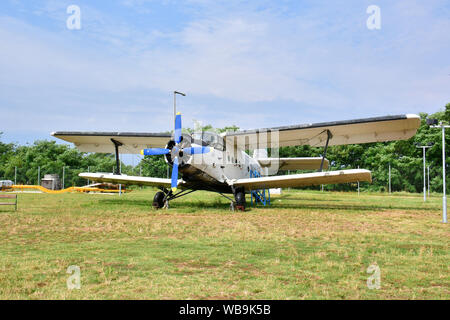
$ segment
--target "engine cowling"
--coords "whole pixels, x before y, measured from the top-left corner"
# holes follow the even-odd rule
[[[174,140],[170,140],[167,144],[165,148],[170,150],[170,153],[166,154],[165,155],[165,160],[171,167],[173,164],[173,160],[177,155],[179,158],[179,167],[182,167],[186,165],[186,164],[192,156],[187,154],[183,153],[182,149],[191,147],[192,140],[191,136],[186,134],[182,134],[182,138],[180,143],[179,143],[177,147],[176,144]]]

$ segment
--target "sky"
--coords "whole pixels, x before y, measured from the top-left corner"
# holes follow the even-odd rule
[[[172,129],[173,90],[185,92],[187,97],[178,97],[178,110],[182,112],[184,126],[193,127],[194,120],[217,127],[233,125],[246,129],[421,112],[432,113],[443,109],[450,99],[450,2],[441,0],[388,0],[297,1],[181,0],[113,0],[109,1],[81,0],[1,0],[0,6],[0,101],[2,142],[31,143],[37,139],[53,139],[49,134],[54,131],[109,131],[162,132]],[[81,30],[71,30],[67,26],[69,5],[80,7]],[[367,21],[371,15],[366,9],[372,4],[380,7],[381,29],[368,29]]]

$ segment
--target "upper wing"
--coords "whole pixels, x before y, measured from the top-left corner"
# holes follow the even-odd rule
[[[364,169],[353,169],[349,170],[321,172],[301,174],[254,178],[232,180],[228,182],[231,185],[237,187],[243,187],[247,190],[252,190],[270,188],[278,188],[306,186],[326,184],[332,184],[356,182],[362,182],[364,181],[371,182],[371,172]]]
[[[322,162],[322,157],[298,157],[296,158],[258,158],[256,159],[262,167],[267,167],[276,168],[279,170],[312,170],[319,169]],[[324,170],[328,169],[329,163],[328,159],[324,159],[323,168]]]
[[[75,144],[78,149],[83,152],[114,153],[115,148],[111,138],[123,144],[120,147],[120,153],[139,154],[141,149],[152,148],[164,148],[171,137],[171,134],[165,133],[143,133],[121,132],[53,132],[52,136]]]
[[[137,176],[117,175],[109,173],[80,173],[79,176],[83,178],[98,182],[103,182],[119,184],[130,185],[153,186],[163,188],[171,188],[171,179],[157,178],[145,177]],[[183,188],[184,181],[179,180],[179,187]]]
[[[277,138],[279,147],[286,146],[306,145],[315,146],[325,146],[327,139],[327,129],[332,134],[328,145],[339,145],[402,140],[408,139],[414,135],[420,126],[420,119],[419,115],[409,114],[405,115],[390,116],[321,123],[289,126],[233,132],[226,133],[224,137],[227,139],[227,144],[245,147],[245,149],[254,149],[270,147],[277,147]]]

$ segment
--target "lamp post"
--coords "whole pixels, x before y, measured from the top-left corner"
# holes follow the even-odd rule
[[[360,194],[360,183],[358,180],[357,184],[358,190],[358,197]],[[358,170],[360,168],[358,164]]]
[[[389,161],[389,195],[391,192],[391,165]]]
[[[446,170],[445,151],[445,128],[450,128],[450,126],[448,125],[444,125],[442,121],[441,121],[438,126],[438,122],[437,119],[427,119],[427,124],[432,128],[441,128],[442,132],[442,152],[443,174],[443,223],[447,223],[447,216],[446,185]]]
[[[432,147],[433,143],[429,143],[426,145],[422,146],[416,143],[416,147],[418,148],[422,148],[423,150],[423,185],[424,199],[424,203],[426,200],[426,154],[426,149]]]
[[[175,125],[176,111],[176,95],[178,94],[184,96],[185,96],[187,95],[181,92],[175,91],[174,92],[174,105],[173,109],[174,123]]]

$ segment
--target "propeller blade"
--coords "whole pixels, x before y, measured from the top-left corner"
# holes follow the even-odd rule
[[[176,115],[175,122],[175,126],[174,137],[175,141],[177,144],[181,142],[182,126],[181,118],[181,114],[179,111]]]
[[[202,154],[210,152],[210,148],[208,147],[188,147],[190,148],[185,148],[183,149],[183,153],[190,155],[191,154]]]
[[[170,151],[169,149],[161,148],[149,148],[151,149],[147,149],[141,150],[141,155],[161,155],[170,153]]]
[[[174,161],[173,162],[172,174],[171,179],[171,184],[172,190],[174,193],[177,189],[178,177],[178,165],[179,165],[178,161],[178,157],[175,157]]]

